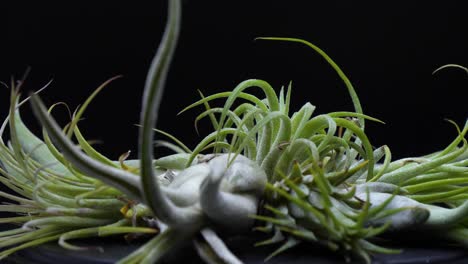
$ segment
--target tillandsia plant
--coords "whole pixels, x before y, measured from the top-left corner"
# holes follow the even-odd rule
[[[93,99],[112,79],[100,86],[73,114],[70,123],[62,130],[49,114],[57,104],[47,109],[37,94],[40,90],[21,102],[19,91],[22,81],[17,86],[12,82],[9,114],[0,130],[0,137],[9,126],[10,141],[0,140],[1,181],[12,193],[0,192],[0,196],[12,202],[0,205],[0,211],[11,212],[17,216],[1,218],[0,223],[10,223],[20,227],[0,232],[0,259],[20,250],[53,241],[70,250],[90,250],[68,243],[72,239],[124,234],[129,239],[144,237],[148,241],[118,263],[152,263],[160,261],[168,252],[191,242],[202,259],[209,263],[241,263],[219,236],[249,235],[254,229],[271,235],[271,239],[257,242],[257,246],[282,243],[267,259],[301,243],[321,245],[344,255],[348,259],[356,256],[369,264],[373,253],[396,253],[400,251],[377,245],[374,239],[385,232],[428,232],[447,240],[468,247],[468,145],[465,138],[468,128],[468,121],[461,130],[456,126],[459,135],[444,150],[429,155],[392,161],[390,149],[386,146],[374,148],[364,131],[365,121],[382,122],[364,114],[353,86],[341,69],[319,48],[304,40],[288,38],[259,38],[263,40],[287,41],[305,44],[321,55],[336,71],[348,89],[356,112],[336,112],[313,116],[315,106],[307,102],[298,112],[290,113],[291,85],[277,93],[266,81],[248,80],[241,83],[233,90],[204,97],[182,111],[201,106],[206,109],[195,119],[210,118],[214,130],[192,149],[165,132],[154,129],[166,79],[179,34],[181,10],[180,0],[170,0],[168,21],[162,41],[149,70],[143,97],[137,160],[127,160],[128,155],[122,155],[118,161],[111,160],[97,152],[81,133],[78,124],[86,109]],[[28,99],[43,128],[43,141],[32,133],[21,120],[19,109]],[[155,131],[168,137],[175,143],[159,141],[177,153],[154,159],[153,140]],[[254,87],[261,88],[266,98],[259,98],[244,91]],[[227,99],[222,107],[211,107],[210,103],[217,99]],[[244,99],[243,103],[234,107],[236,99]]]

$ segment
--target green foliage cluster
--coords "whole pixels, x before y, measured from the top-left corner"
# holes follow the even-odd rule
[[[335,112],[313,116],[316,107],[307,102],[298,112],[291,113],[292,84],[278,93],[265,81],[252,79],[242,82],[231,91],[205,96],[200,92],[201,99],[182,111],[202,106],[206,109],[195,119],[195,126],[202,118],[209,118],[214,130],[191,149],[166,132],[154,129],[166,77],[178,38],[181,12],[180,0],[170,0],[168,22],[162,42],[149,70],[144,93],[140,127],[138,160],[127,160],[128,154],[123,154],[118,161],[111,160],[99,153],[82,134],[78,125],[87,107],[95,97],[112,79],[102,84],[73,114],[70,122],[64,129],[60,128],[50,114],[57,104],[47,109],[36,93],[20,102],[20,86],[11,85],[10,112],[0,130],[0,182],[10,189],[11,193],[0,192],[0,196],[11,202],[0,205],[0,211],[12,213],[16,216],[0,218],[0,223],[19,226],[0,233],[0,260],[20,250],[53,241],[70,250],[90,250],[68,243],[72,239],[125,234],[126,239],[145,238],[149,241],[119,263],[153,263],[159,261],[170,250],[191,241],[202,259],[209,263],[241,263],[218,235],[250,235],[252,229],[272,235],[270,239],[258,242],[256,246],[280,244],[267,260],[301,243],[315,244],[343,254],[348,261],[355,256],[369,263],[373,253],[396,253],[400,251],[379,246],[375,239],[385,232],[431,232],[435,237],[468,246],[468,145],[465,138],[468,131],[468,121],[461,129],[455,124],[459,135],[443,150],[429,155],[392,161],[391,152],[387,146],[374,147],[365,132],[365,121],[382,122],[364,114],[352,84],[335,62],[316,46],[304,40],[289,38],[259,38],[263,40],[298,42],[308,46],[323,57],[342,79],[353,101],[355,112]],[[21,120],[19,109],[28,99],[43,128],[42,139],[33,134]],[[154,159],[153,140],[155,131],[172,140],[157,142],[173,150],[176,154]],[[246,92],[256,87],[263,92],[264,98]],[[213,107],[213,100],[226,99],[222,107]],[[9,141],[3,141],[3,133],[9,127]]]

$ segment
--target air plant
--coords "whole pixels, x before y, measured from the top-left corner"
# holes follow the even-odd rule
[[[96,151],[80,132],[78,123],[91,101],[111,80],[102,85],[74,112],[70,123],[62,130],[50,115],[55,105],[47,109],[36,93],[20,102],[19,86],[12,85],[9,115],[0,131],[0,137],[8,124],[10,132],[10,142],[0,141],[1,182],[16,194],[0,192],[0,196],[13,202],[0,206],[0,210],[14,213],[18,216],[0,219],[0,223],[12,223],[22,227],[0,232],[1,259],[19,250],[53,241],[70,250],[90,249],[69,244],[70,239],[125,234],[128,239],[142,236],[150,238],[144,245],[123,259],[119,263],[151,263],[159,261],[168,252],[191,241],[202,259],[209,263],[241,263],[218,236],[247,235],[254,229],[272,235],[271,239],[257,242],[257,246],[278,243],[283,243],[267,259],[301,243],[318,244],[343,254],[347,259],[356,256],[369,263],[373,253],[396,253],[400,251],[376,245],[374,238],[385,232],[413,231],[422,232],[432,231],[442,238],[468,247],[468,203],[466,194],[468,179],[468,145],[465,138],[468,128],[468,121],[458,132],[458,137],[444,150],[429,155],[392,161],[390,149],[386,146],[374,148],[364,131],[365,121],[382,122],[363,113],[356,93],[350,81],[332,59],[316,46],[304,40],[288,38],[260,38],[260,40],[290,41],[305,44],[320,54],[336,71],[346,86],[354,104],[355,112],[335,112],[313,116],[315,106],[307,102],[298,112],[290,113],[291,85],[277,93],[266,81],[248,80],[241,83],[232,91],[205,96],[182,111],[201,105],[206,109],[195,119],[210,118],[214,130],[192,150],[167,133],[154,129],[168,71],[179,33],[181,10],[180,0],[170,0],[168,21],[162,41],[150,67],[143,96],[137,160],[126,160],[129,155],[122,155],[118,161],[112,161]],[[29,99],[43,130],[43,141],[31,133],[20,118],[19,107]],[[160,143],[178,153],[154,159],[153,142],[155,131],[175,141]],[[265,98],[258,98],[244,90],[258,87],[265,93]],[[226,99],[223,107],[211,107],[210,103],[217,99]],[[237,98],[246,101],[233,108]]]

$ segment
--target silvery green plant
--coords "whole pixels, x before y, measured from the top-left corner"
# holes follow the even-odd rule
[[[139,130],[138,160],[127,160],[128,152],[117,161],[110,160],[95,150],[81,133],[78,124],[87,107],[98,93],[114,79],[104,82],[73,114],[70,123],[62,130],[49,114],[58,104],[47,109],[36,93],[20,102],[19,85],[12,84],[9,115],[0,130],[0,136],[9,125],[10,142],[0,141],[1,182],[16,194],[0,192],[0,196],[14,202],[1,205],[0,210],[18,215],[0,219],[0,223],[13,223],[21,227],[0,232],[1,259],[21,249],[53,241],[70,250],[91,250],[68,243],[70,239],[125,234],[127,239],[150,238],[141,247],[123,259],[119,263],[152,263],[160,261],[168,252],[190,241],[202,259],[209,263],[241,263],[219,236],[248,235],[254,230],[271,234],[270,240],[258,241],[257,245],[281,244],[267,259],[301,243],[317,244],[341,253],[348,259],[356,256],[369,263],[373,253],[396,253],[400,251],[378,246],[372,239],[385,232],[432,232],[442,239],[468,246],[468,204],[467,199],[468,165],[467,122],[450,145],[443,150],[426,156],[408,158],[392,161],[390,149],[386,146],[374,148],[364,131],[365,121],[382,122],[364,114],[353,86],[341,69],[319,48],[304,40],[288,38],[262,38],[258,40],[290,41],[305,44],[321,55],[335,70],[346,86],[354,104],[355,112],[336,112],[313,116],[315,106],[307,102],[298,112],[290,113],[291,85],[277,93],[267,82],[260,80],[246,80],[230,91],[203,97],[182,111],[199,106],[206,108],[196,119],[209,118],[214,130],[192,150],[167,133],[154,129],[166,79],[179,34],[181,10],[180,0],[170,0],[168,21],[163,38],[149,71],[145,86]],[[28,99],[43,128],[43,141],[31,133],[21,119],[19,109]],[[170,137],[175,143],[158,141],[178,153],[155,159],[153,151],[154,132]],[[266,98],[258,98],[244,90],[260,87]],[[212,101],[225,98],[223,107],[211,107]],[[237,98],[245,101],[234,107]]]

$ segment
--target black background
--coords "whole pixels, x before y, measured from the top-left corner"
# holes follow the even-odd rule
[[[457,69],[448,69],[432,75],[432,71],[448,62],[468,66],[466,10],[461,1],[385,1],[378,4],[368,1],[184,1],[182,32],[162,103],[158,127],[174,134],[192,148],[202,137],[195,134],[193,119],[203,108],[198,108],[178,116],[177,112],[199,98],[197,88],[206,94],[233,89],[241,81],[251,78],[264,79],[277,89],[293,80],[292,101],[294,111],[308,101],[317,106],[317,113],[352,109],[351,101],[344,86],[329,65],[313,51],[299,44],[277,42],[253,41],[258,36],[278,36],[304,38],[324,49],[342,68],[353,83],[361,100],[365,113],[385,121],[385,125],[368,123],[367,132],[374,146],[388,144],[396,158],[424,154],[444,148],[456,135],[456,129],[443,118],[450,118],[462,126],[467,117],[467,74]],[[52,78],[54,83],[41,95],[48,105],[58,101],[67,102],[74,110],[101,82],[120,73],[125,76],[108,86],[85,112],[86,119],[80,123],[85,137],[103,141],[97,148],[113,159],[128,150],[133,150],[132,158],[136,156],[137,128],[133,124],[138,123],[140,102],[146,72],[162,33],[167,5],[164,1],[112,3],[73,3],[51,4],[31,2],[26,4],[17,2],[6,7],[7,29],[2,35],[3,43],[0,64],[0,80],[8,83],[12,75],[19,79],[29,65],[32,70],[23,89],[24,94],[40,88]],[[6,117],[8,102],[8,90],[0,89],[0,114]],[[39,131],[27,106],[23,114],[35,132]],[[62,108],[53,112],[65,124],[65,112]],[[206,134],[210,128],[206,119],[201,134]],[[261,95],[258,90],[252,89],[253,94]]]

